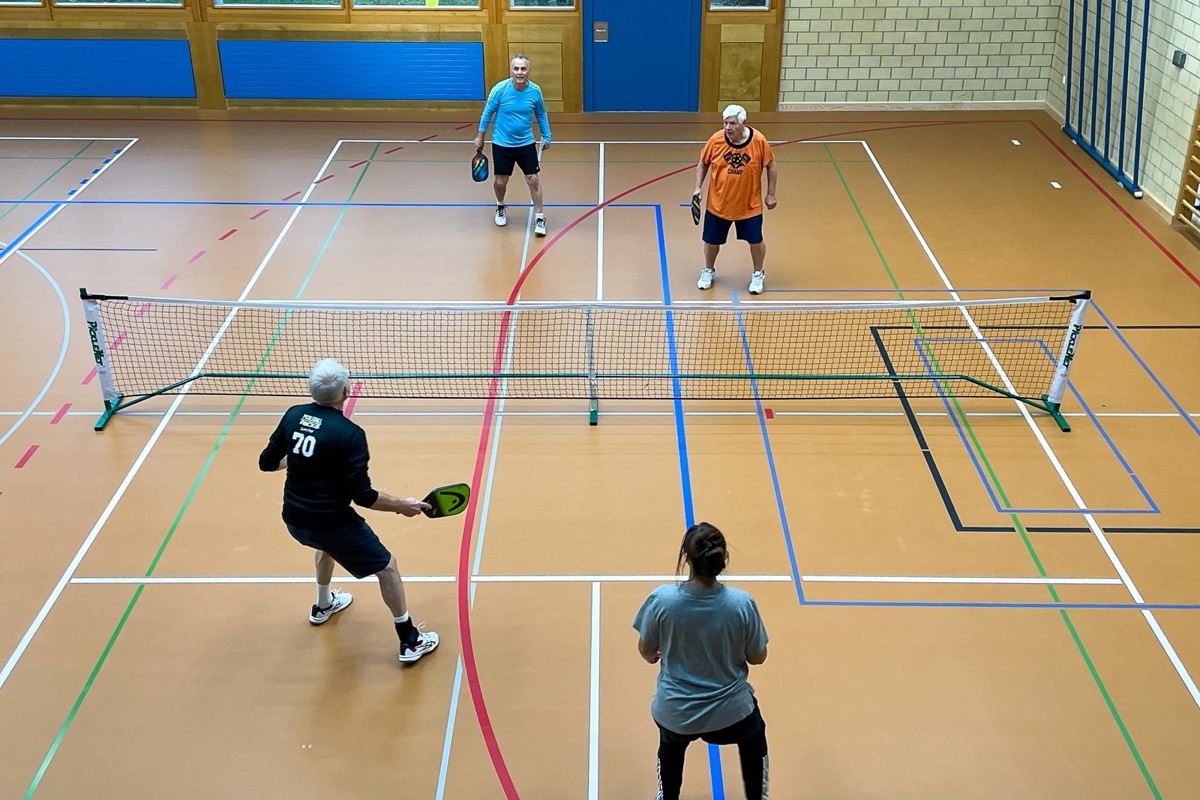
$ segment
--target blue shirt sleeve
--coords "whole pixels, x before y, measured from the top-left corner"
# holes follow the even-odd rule
[[[500,95],[502,94],[505,82],[500,82],[493,87],[489,95],[482,113],[478,129],[481,133],[486,132],[493,118],[498,111],[500,100]]]
[[[543,97],[539,87],[534,108],[535,113],[539,130],[542,136],[542,140],[547,143],[551,142],[551,134],[548,117]]]

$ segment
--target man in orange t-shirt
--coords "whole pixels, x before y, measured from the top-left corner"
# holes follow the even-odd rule
[[[706,177],[711,176],[702,236],[705,263],[696,286],[703,291],[711,288],[715,272],[715,263],[720,247],[726,242],[730,226],[735,225],[737,238],[749,242],[753,266],[749,290],[750,294],[760,294],[763,290],[766,248],[762,233],[762,206],[773,210],[776,205],[777,170],[771,146],[761,132],[745,126],[746,110],[739,105],[729,105],[723,112],[723,130],[713,135],[704,146],[697,166],[694,199],[701,195]],[[762,197],[762,174],[765,169],[767,178],[766,195]]]

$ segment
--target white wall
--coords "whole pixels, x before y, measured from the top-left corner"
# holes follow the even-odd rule
[[[1063,120],[1069,0],[786,0],[781,80],[780,110],[876,108],[960,109],[1043,108]],[[1152,0],[1143,109],[1139,181],[1147,197],[1165,208],[1174,209],[1200,89],[1200,0]],[[1092,15],[1102,8],[1097,128],[1091,126],[1092,56],[1097,41],[1094,28],[1088,27],[1088,53],[1083,76],[1084,116],[1082,134],[1102,145],[1106,133],[1104,119],[1107,86],[1109,19],[1114,0],[1088,0]],[[1112,118],[1108,124],[1109,156],[1115,163],[1119,157],[1119,94],[1114,92]],[[1126,113],[1125,172],[1132,172],[1135,113]],[[1126,0],[1116,0],[1116,52],[1121,53],[1124,45]],[[1133,41],[1139,41],[1145,0],[1133,0]],[[1131,61],[1128,95],[1132,101],[1137,93],[1137,52]],[[1080,96],[1078,61],[1072,66],[1073,107]],[[1189,53],[1182,71],[1170,63],[1175,48]],[[1114,83],[1119,86],[1122,65],[1119,57],[1114,63]],[[1075,0],[1076,29],[1081,24],[1082,0]],[[1070,117],[1077,129],[1077,106]]]

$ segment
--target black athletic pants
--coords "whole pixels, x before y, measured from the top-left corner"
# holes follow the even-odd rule
[[[720,730],[698,734],[678,734],[659,725],[660,741],[658,752],[658,780],[661,800],[679,800],[682,783],[685,754],[689,744],[699,738],[708,743],[718,745],[736,744],[738,748],[742,775],[747,800],[768,800],[768,760],[764,721],[755,700],[753,712],[740,721]]]

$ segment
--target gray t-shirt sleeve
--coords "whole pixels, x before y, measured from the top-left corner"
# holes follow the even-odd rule
[[[762,652],[766,648],[768,641],[768,636],[759,611],[753,597],[747,594],[748,603],[746,609],[747,617],[747,625],[749,633],[747,639],[745,656],[748,660]]]
[[[635,616],[632,625],[634,629],[638,631],[641,639],[649,646],[657,648],[660,646],[659,631],[659,605],[657,601],[658,589],[655,589],[646,599]]]

